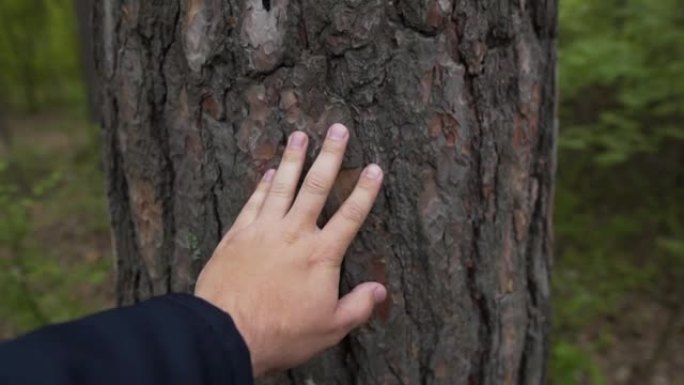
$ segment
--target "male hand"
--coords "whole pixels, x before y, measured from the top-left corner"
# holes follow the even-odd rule
[[[372,282],[362,284],[339,300],[340,269],[344,254],[367,216],[382,184],[383,172],[377,165],[371,165],[364,170],[356,187],[348,199],[322,230],[316,224],[341,165],[349,136],[348,130],[339,123],[331,127],[320,154],[308,174],[295,200],[296,191],[306,154],[308,138],[302,131],[291,134],[278,171],[269,170],[200,275],[195,294],[230,314],[250,349],[254,375],[258,376],[269,370],[289,368],[303,363],[319,352],[336,344],[351,331],[369,319],[375,306],[385,300],[387,293],[383,284]]]

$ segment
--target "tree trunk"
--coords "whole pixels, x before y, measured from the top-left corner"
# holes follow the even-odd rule
[[[192,290],[198,272],[245,202],[262,172],[277,164],[288,133],[298,128],[311,134],[311,157],[319,150],[326,128],[333,122],[344,122],[352,132],[349,151],[322,220],[329,217],[350,191],[364,164],[377,161],[387,172],[385,187],[365,226],[347,254],[342,280],[342,291],[369,278],[386,283],[391,297],[370,325],[352,334],[340,345],[305,366],[264,381],[273,384],[544,384],[548,345],[555,126],[556,0],[189,0],[185,1],[99,0],[93,8],[97,65],[102,81],[102,114],[109,199],[117,257],[119,303],[132,303],[156,294]]]
[[[78,25],[79,41],[79,51],[84,84],[88,100],[88,116],[92,122],[99,121],[99,103],[97,91],[99,89],[98,78],[95,67],[95,59],[92,54],[94,49],[93,45],[94,39],[91,33],[92,29],[90,14],[91,0],[75,0],[73,5]]]
[[[2,97],[0,95],[0,149],[3,149],[3,147],[9,148],[11,145],[11,138],[12,140],[11,133],[9,127],[5,110],[5,107],[3,103]]]

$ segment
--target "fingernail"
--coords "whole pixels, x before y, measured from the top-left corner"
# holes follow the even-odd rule
[[[269,169],[264,175],[262,179],[262,181],[266,183],[271,182],[275,174],[276,169]]]
[[[328,138],[335,140],[343,140],[347,137],[348,133],[348,129],[344,126],[340,124],[335,124],[330,127],[328,134]]]
[[[375,303],[377,304],[381,303],[385,301],[387,297],[387,291],[385,287],[381,285],[378,285],[373,291],[373,295]]]
[[[289,147],[297,149],[303,148],[306,142],[307,136],[302,132],[297,132],[293,133],[290,137],[289,142]]]
[[[365,171],[365,176],[368,178],[373,179],[377,179],[381,177],[383,173],[382,169],[378,166],[374,164],[368,167]]]

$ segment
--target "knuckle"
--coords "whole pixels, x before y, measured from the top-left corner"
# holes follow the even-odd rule
[[[326,266],[338,266],[341,262],[342,256],[344,252],[340,252],[340,249],[337,243],[326,243],[318,248],[317,248],[316,252],[312,253],[311,258],[311,263],[315,265],[320,264]]]
[[[301,232],[295,227],[289,227],[284,230],[282,234],[282,238],[285,243],[289,245],[296,243],[300,238],[301,236]]]
[[[364,221],[367,215],[366,212],[367,211],[362,205],[355,201],[349,200],[351,201],[347,201],[343,207],[342,214],[346,219],[352,222],[358,223]]]
[[[264,194],[270,188],[271,182],[266,181],[262,180],[256,187],[253,194],[254,195]]]
[[[329,183],[324,177],[319,174],[310,174],[306,179],[305,184],[305,188],[309,191],[313,193],[318,195],[322,195],[327,192]]]
[[[291,188],[289,183],[283,182],[274,182],[271,187],[269,191],[269,194],[273,196],[289,196],[291,193]]]
[[[297,163],[303,160],[306,154],[302,151],[290,149],[287,149],[284,153],[282,158],[282,162],[287,163]]]
[[[261,206],[265,197],[266,193],[266,190],[262,190],[264,191],[259,191],[254,194],[247,202],[244,207],[245,212],[246,211],[253,211],[258,210]]]

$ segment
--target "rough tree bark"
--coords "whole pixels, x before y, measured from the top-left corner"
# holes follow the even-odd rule
[[[109,199],[118,265],[119,303],[131,303],[165,291],[191,291],[198,272],[242,206],[262,172],[277,163],[288,133],[298,128],[312,135],[311,156],[318,151],[327,126],[339,121],[352,128],[351,146],[323,219],[327,218],[349,193],[364,163],[377,162],[388,171],[384,190],[357,241],[351,246],[344,266],[342,290],[369,278],[387,283],[391,298],[370,324],[312,363],[265,381],[274,384],[543,384],[548,344],[555,127],[556,0],[98,0],[93,7],[96,58],[102,86],[102,114]]]

